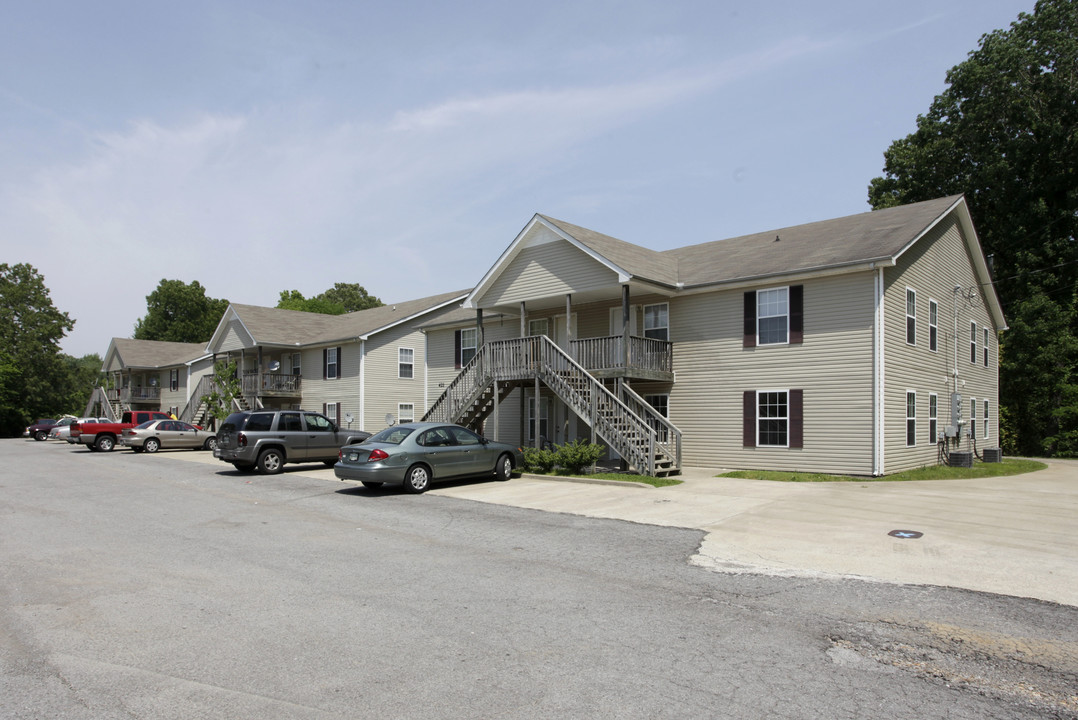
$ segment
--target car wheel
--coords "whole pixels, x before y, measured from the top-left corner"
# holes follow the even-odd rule
[[[284,457],[281,451],[275,448],[271,448],[262,451],[258,458],[256,469],[262,474],[270,475],[282,472],[284,463]]]
[[[47,439],[47,433],[44,431],[36,431],[34,437],[35,441],[43,441]]]
[[[413,466],[409,469],[405,478],[404,487],[408,492],[417,494],[425,492],[429,488],[430,482],[430,470],[424,465],[418,464]]]
[[[113,450],[115,445],[115,439],[107,435],[105,435],[97,438],[94,445],[98,451],[109,452]]]
[[[216,436],[212,436],[207,439],[203,445],[203,449],[210,451],[216,450],[217,446],[217,440]]]
[[[233,464],[236,469],[241,472],[249,472],[255,469],[255,465],[247,463],[235,462]]]
[[[154,453],[158,451],[160,447],[160,442],[155,438],[149,438],[144,441],[143,450],[147,453]]]
[[[498,481],[505,481],[510,479],[513,467],[511,458],[508,454],[504,454],[498,458],[495,470],[495,475]]]
[[[368,488],[375,489],[379,488],[383,486],[383,482],[369,481],[362,481],[362,485]]]
[[[335,466],[337,461],[338,460],[335,459],[331,460],[327,460],[323,461],[324,465],[331,468]]]

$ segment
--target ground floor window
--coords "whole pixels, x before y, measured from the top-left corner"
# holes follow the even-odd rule
[[[907,391],[906,396],[906,446],[911,447],[916,446],[916,393],[911,391]]]
[[[975,438],[977,430],[976,427],[976,423],[978,412],[977,401],[971,397],[970,402],[970,426],[969,431],[971,437]]]
[[[548,398],[540,398],[539,405],[539,416],[538,421],[539,436],[549,441],[551,440],[549,429],[550,401]],[[536,437],[536,405],[535,398],[529,398],[528,405],[528,440],[534,443]]]
[[[334,421],[339,426],[340,422],[339,411],[339,404],[335,402],[331,403],[325,403],[323,407],[323,414],[328,418]]]
[[[983,404],[983,437],[985,440],[989,439],[989,401],[984,399]]]
[[[748,390],[743,392],[743,447],[804,448],[804,392],[801,388],[789,390]]]
[[[938,436],[938,394],[932,393],[929,397],[929,443],[936,443]]]
[[[414,403],[398,403],[398,423],[407,423],[414,422]]]

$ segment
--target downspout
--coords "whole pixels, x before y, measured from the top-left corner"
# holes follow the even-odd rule
[[[879,267],[874,280],[874,331],[873,354],[873,407],[874,411],[873,424],[873,476],[877,477],[884,474],[885,462],[884,442],[885,438],[884,425],[885,416],[884,397],[884,343],[885,337],[884,286],[884,268]]]
[[[365,363],[366,355],[365,340],[360,339],[360,360],[359,373],[360,377],[359,400],[359,431],[365,431]]]

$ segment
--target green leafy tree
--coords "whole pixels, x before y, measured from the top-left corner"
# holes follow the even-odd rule
[[[229,303],[224,299],[207,298],[205,289],[197,280],[187,284],[179,280],[162,279],[156,289],[146,297],[148,313],[135,324],[134,339],[192,343],[207,342],[212,336]]]
[[[946,73],[947,87],[918,119],[916,132],[893,143],[885,153],[884,175],[871,180],[868,199],[873,208],[882,208],[964,192],[985,251],[994,257],[996,286],[1012,329],[1001,360],[1001,400],[1009,453],[1066,452],[1067,438],[1077,435],[1074,372],[1058,372],[1060,362],[1074,368],[1074,357],[1059,345],[1078,332],[1078,179],[1078,2],[1071,0],[1040,0],[1031,14],[1022,13],[1009,29],[986,33],[968,59]]]
[[[220,360],[214,364],[214,381],[211,391],[205,396],[211,414],[218,423],[228,417],[232,410],[233,400],[242,396],[242,389],[237,370],[237,365],[235,361]]]
[[[281,291],[277,308],[324,314],[337,315],[380,306],[384,304],[377,298],[368,294],[362,286],[354,283],[335,283],[333,288],[307,299],[299,290]]]
[[[63,392],[65,371],[58,343],[75,325],[69,316],[55,308],[41,274],[30,264],[5,264],[0,264],[0,433],[7,436],[18,435],[29,420],[69,412]]]

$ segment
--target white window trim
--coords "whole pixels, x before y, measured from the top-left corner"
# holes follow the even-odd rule
[[[990,436],[989,426],[990,428],[990,401],[987,399],[983,399],[983,423],[984,427],[983,434],[983,439],[987,440]]]
[[[336,347],[327,348],[326,361],[326,379],[331,380],[340,378],[340,358]],[[333,370],[332,374],[329,372],[331,367]],[[332,362],[329,358],[332,357]]]
[[[939,338],[938,322],[939,310],[939,302],[930,297],[929,300],[929,350],[932,352],[938,352]],[[935,339],[935,346],[933,346],[933,336]]]
[[[529,436],[528,440],[533,443],[536,439],[536,433],[542,435],[541,428],[543,420],[546,420],[548,434],[550,429],[550,413],[551,409],[550,398],[539,397],[539,415],[538,420],[535,416],[536,399],[534,394],[528,397],[527,419]],[[553,443],[553,438],[547,435],[546,440]]]
[[[790,391],[788,387],[785,389],[777,389],[757,390],[756,393],[755,419],[756,425],[756,448],[775,448],[780,449],[784,448],[789,449],[790,431]],[[760,424],[762,419],[776,420],[781,418],[762,418],[760,412],[760,395],[769,393],[784,393],[786,396],[786,415],[782,418],[786,423],[786,443],[782,445],[776,444],[765,444],[761,442]]]
[[[990,337],[989,328],[985,327],[983,329],[983,364],[985,368],[989,368],[989,359]]]
[[[976,399],[970,396],[970,404],[969,431],[970,437],[976,438],[976,426],[978,414],[978,407]]]
[[[647,304],[643,306],[643,336],[647,337],[648,330],[656,330],[661,329],[666,331],[666,341],[670,340],[670,311],[668,301],[661,303],[657,303]],[[652,328],[647,328],[648,314],[648,308],[665,308],[665,325]],[[789,295],[787,290],[787,342],[789,338]]]
[[[531,337],[543,336],[550,337],[549,325],[550,326],[549,318],[542,318],[528,319],[528,335]],[[543,328],[541,332],[536,332],[533,328],[533,326],[541,326]]]
[[[757,347],[764,346],[778,346],[790,344],[790,285],[777,287],[765,288],[756,291],[756,343]],[[763,342],[760,335],[760,323],[765,318],[781,317],[778,315],[773,315],[763,316],[760,310],[761,293],[784,290],[786,294],[786,311],[785,315],[786,323],[785,341],[781,342]]]
[[[916,290],[907,286],[904,300],[906,321],[904,329],[906,344],[912,346],[916,346],[917,342],[917,318],[916,313],[917,305]],[[910,321],[913,320],[913,342],[910,341]],[[910,314],[910,297],[911,293],[913,301],[913,315]]]
[[[970,326],[970,346],[971,350],[970,354],[971,360],[970,359],[971,364],[975,365],[979,364],[980,354],[978,351],[978,326],[975,321],[971,321]]]
[[[415,353],[414,348],[401,346],[403,347],[398,347],[398,379],[415,380]],[[401,371],[404,365],[407,365],[411,367],[411,376],[406,376],[402,375]],[[411,354],[411,362],[403,362],[401,353],[406,351]]]
[[[337,421],[336,419],[338,415],[338,402],[328,402],[324,404],[326,407],[325,412],[325,416],[333,422],[336,423]]]
[[[939,406],[937,393],[929,393],[929,424],[931,440],[934,443],[938,442],[938,410]]]
[[[415,403],[397,403],[397,422],[398,424],[406,422],[414,422],[415,416]],[[406,420],[404,417],[404,408],[410,408],[409,413],[410,417]]]
[[[905,402],[906,410],[904,430],[906,438],[905,443],[906,447],[917,447],[917,392],[913,390],[907,389]],[[911,395],[913,396],[913,417],[910,416],[909,400]],[[910,423],[911,419],[913,423],[912,444],[910,442],[911,433],[910,432]]]
[[[475,326],[461,329],[461,368],[465,367],[478,352],[478,330]],[[466,349],[472,351],[472,355],[466,361],[465,356]],[[471,338],[471,344],[465,344],[465,337]]]

